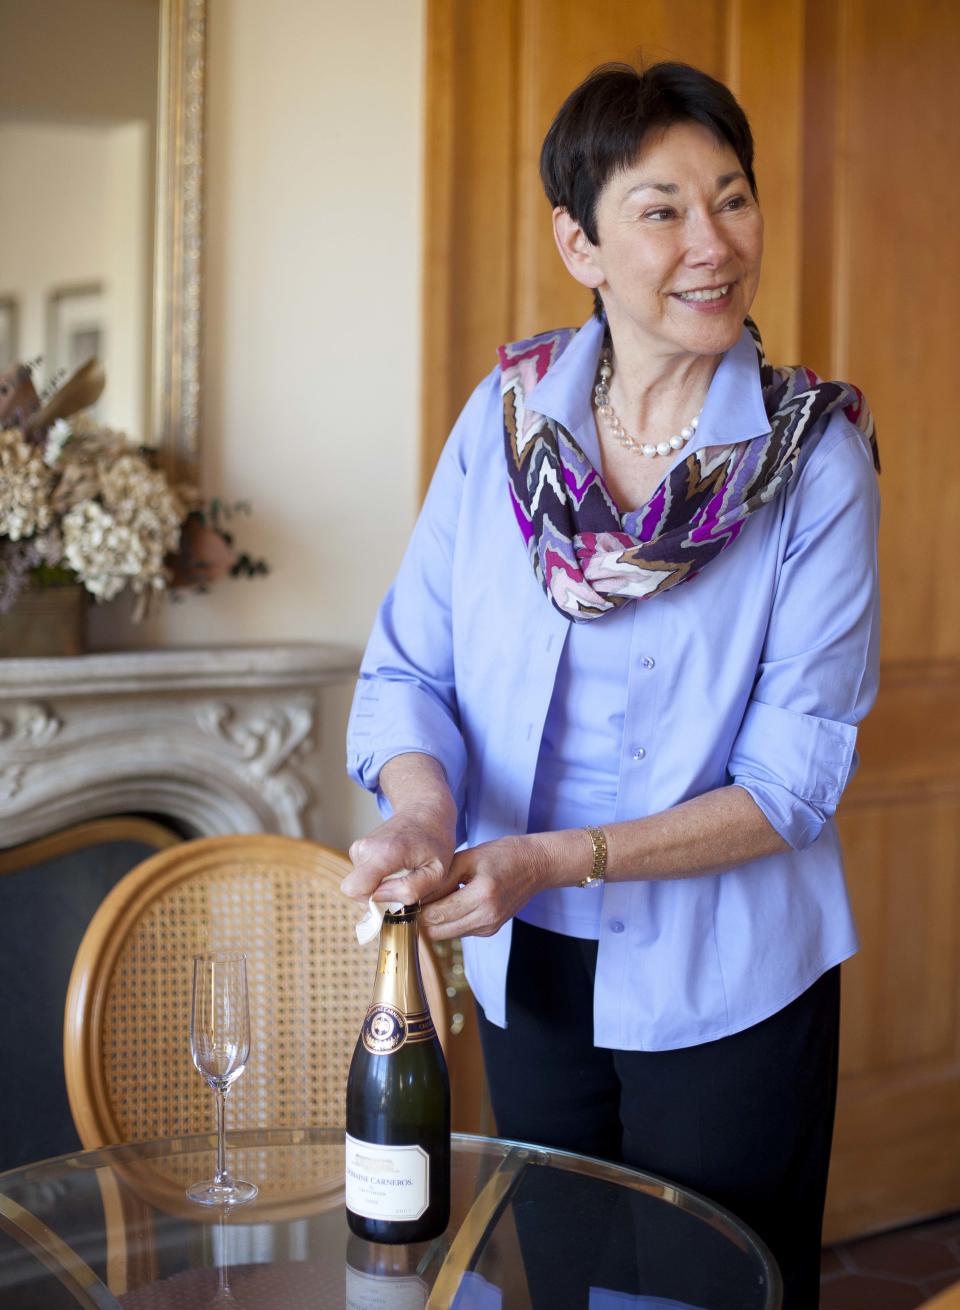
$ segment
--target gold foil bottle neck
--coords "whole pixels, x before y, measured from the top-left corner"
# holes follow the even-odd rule
[[[411,905],[405,905],[396,911],[387,910],[384,914],[384,921],[397,922],[406,922],[420,915],[421,907],[421,902],[418,901]]]
[[[383,1004],[391,1006],[405,1015],[417,1015],[427,1010],[419,964],[417,919],[419,912],[419,906],[412,914],[385,916],[380,936],[379,955],[372,1004]]]

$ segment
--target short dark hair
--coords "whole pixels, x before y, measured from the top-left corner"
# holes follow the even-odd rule
[[[540,174],[550,206],[565,208],[593,244],[598,244],[596,213],[599,196],[612,175],[636,161],[649,134],[683,122],[699,123],[709,129],[720,143],[732,147],[756,199],[757,189],[753,168],[754,146],[748,119],[731,91],[723,83],[687,64],[661,61],[642,71],[627,63],[607,63],[596,68],[568,96],[557,113],[545,137],[540,156]],[[593,290],[596,313],[602,313],[602,301],[597,290]]]

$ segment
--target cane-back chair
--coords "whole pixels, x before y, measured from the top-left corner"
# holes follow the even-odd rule
[[[84,1146],[210,1132],[214,1106],[208,1086],[192,1065],[189,1048],[193,955],[206,950],[235,949],[247,952],[252,1037],[249,1063],[227,1099],[229,1129],[342,1125],[348,1067],[375,978],[376,950],[358,947],[353,929],[361,911],[338,890],[351,865],[343,854],[309,841],[273,835],[244,835],[198,839],[159,852],[133,869],[111,891],[93,917],[77,954],[66,997],[64,1063],[71,1111]],[[421,963],[427,997],[440,1038],[445,1043],[444,989],[430,947],[421,942]]]

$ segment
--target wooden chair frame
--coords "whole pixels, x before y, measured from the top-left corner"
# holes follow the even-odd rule
[[[125,841],[138,842],[159,850],[182,844],[183,838],[171,829],[153,820],[131,815],[89,821],[16,846],[0,849],[0,876],[21,871],[39,864],[101,844]]]
[[[255,834],[204,838],[182,843],[148,858],[124,877],[106,897],[91,922],[77,954],[67,993],[64,1028],[64,1063],[69,1102],[78,1133],[87,1149],[124,1140],[122,1133],[112,1114],[101,1056],[103,1028],[109,985],[125,942],[146,910],[173,885],[238,859],[296,866],[337,888],[351,865],[339,851],[305,840],[269,834]],[[421,964],[426,994],[442,1044],[446,1045],[446,1010],[444,985],[430,948],[421,940]]]

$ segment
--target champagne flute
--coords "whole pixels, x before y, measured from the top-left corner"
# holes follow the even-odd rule
[[[230,1087],[243,1072],[249,1057],[250,1026],[245,954],[233,952],[213,952],[194,956],[193,995],[190,1041],[193,1063],[215,1093],[217,1106],[217,1163],[214,1178],[189,1186],[186,1194],[192,1201],[209,1205],[233,1205],[251,1200],[259,1193],[256,1184],[234,1179],[227,1173],[225,1157],[225,1099]]]

